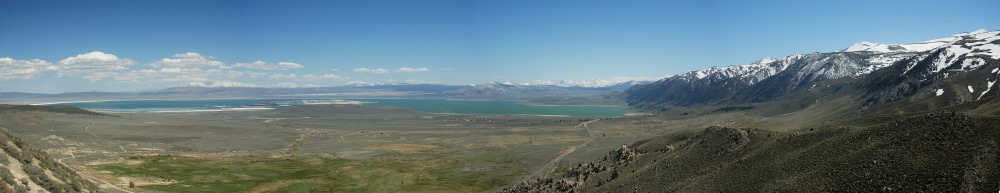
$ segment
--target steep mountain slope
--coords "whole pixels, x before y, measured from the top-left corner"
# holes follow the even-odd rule
[[[928,93],[928,89],[944,89],[942,81],[965,81],[956,78],[955,74],[980,74],[975,77],[987,80],[972,86],[975,97],[966,97],[959,101],[973,100],[992,95],[989,91],[997,92],[989,82],[996,78],[983,77],[984,71],[996,74],[993,69],[1000,54],[999,31],[990,32],[981,30],[914,44],[889,45],[860,43],[840,52],[793,55],[781,60],[765,59],[753,64],[708,69],[666,78],[649,85],[637,86],[625,91],[622,96],[628,104],[641,109],[654,110],[664,110],[676,106],[691,106],[709,104],[731,104],[764,102],[796,97],[794,93],[822,85],[833,86],[856,85],[836,92],[854,92],[858,89],[865,96],[857,99],[867,105],[876,105],[922,93]]]
[[[693,71],[685,74],[669,77],[647,85],[637,85],[625,91],[625,99],[631,106],[648,109],[665,105],[678,105],[682,106],[707,103],[726,98],[787,68],[790,63],[799,59],[802,55],[793,55],[780,60],[768,58],[749,64],[736,66],[716,67],[699,71]]]
[[[891,67],[878,70],[858,80],[859,87],[864,95],[863,100],[869,105],[876,105],[912,96],[912,100],[917,100],[938,97],[946,100],[940,101],[938,106],[977,100],[990,96],[996,96],[998,92],[994,84],[1000,75],[998,71],[1000,65],[1000,31],[985,32],[963,36],[955,43],[929,51],[920,55],[901,60]]]

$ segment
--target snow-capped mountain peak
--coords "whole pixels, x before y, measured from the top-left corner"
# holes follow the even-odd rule
[[[845,52],[864,51],[871,49],[876,46],[881,45],[879,44],[873,43],[865,41],[861,41],[863,42],[858,42],[844,50]]]

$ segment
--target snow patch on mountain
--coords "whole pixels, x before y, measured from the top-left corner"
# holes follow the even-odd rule
[[[988,93],[996,81],[997,80],[991,81],[990,82],[987,78],[987,85],[986,90],[981,93],[981,95],[976,99],[978,100],[980,99]]]
[[[970,58],[964,60],[962,65],[963,69],[968,70],[974,70],[979,68],[986,64],[986,61],[981,58]]]
[[[975,70],[981,67],[986,63],[984,58],[1000,59],[1000,47],[997,43],[1000,39],[1000,31],[986,32],[981,30],[973,33],[965,33],[961,36],[956,35],[958,39],[956,43],[940,48],[941,50],[933,62],[934,72],[939,72],[944,69],[961,60],[962,60],[960,70]]]
[[[865,59],[869,65],[865,66],[854,74],[854,76],[859,76],[870,73],[882,68],[890,66],[896,62],[912,57],[917,54],[907,53],[897,53],[895,54],[879,54]],[[912,63],[908,68],[912,68],[912,66],[916,63]]]

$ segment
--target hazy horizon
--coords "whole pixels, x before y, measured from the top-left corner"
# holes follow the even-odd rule
[[[1000,18],[990,9],[1000,4],[994,1],[964,1],[947,3],[969,5],[954,13],[944,13],[938,1],[787,2],[783,1],[745,2],[701,1],[691,2],[639,1],[317,1],[96,1],[0,1],[0,91],[9,92],[54,93],[96,91],[137,91],[187,85],[213,84],[269,86],[341,86],[353,81],[461,85],[496,81],[528,82],[536,80],[654,80],[670,75],[717,66],[747,64],[766,57],[779,57],[800,53],[838,51],[860,41],[891,44],[918,42],[980,29],[997,30]]]

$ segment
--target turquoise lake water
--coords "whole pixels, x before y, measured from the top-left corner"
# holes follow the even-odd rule
[[[357,104],[371,106],[399,106],[430,113],[469,114],[521,115],[579,116],[584,117],[611,116],[619,116],[629,113],[623,106],[592,106],[528,105],[515,101],[476,101],[433,99],[206,99],[184,100],[133,100],[111,101],[77,102],[42,104],[46,105],[67,105],[89,110],[109,112],[181,112],[204,111],[226,111],[265,110],[306,105],[335,104]]]

